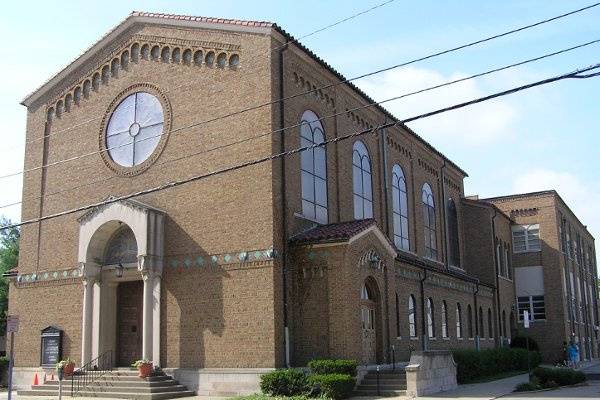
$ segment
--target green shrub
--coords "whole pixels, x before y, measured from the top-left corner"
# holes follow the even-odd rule
[[[334,399],[343,399],[349,397],[353,390],[356,382],[355,378],[347,374],[316,374],[309,377],[310,384],[319,389],[322,396]]]
[[[306,375],[302,370],[296,369],[282,369],[267,373],[261,376],[260,381],[260,387],[263,393],[274,396],[288,396],[301,395],[309,391],[308,379]]]
[[[454,360],[457,364],[457,377],[458,383],[465,383],[506,372],[527,370],[528,363],[527,359],[528,355],[526,350],[515,348],[498,348],[496,349],[487,349],[479,351],[473,349],[465,350],[457,350],[453,351]],[[530,352],[531,364],[532,369],[540,363],[541,359],[540,354],[536,352]]]
[[[312,374],[324,375],[325,374],[344,374],[352,376],[356,376],[357,364],[356,360],[338,359],[317,359],[309,362],[308,365],[310,369]]]
[[[527,349],[527,337],[525,336],[515,336],[511,341],[510,347],[513,348],[518,348]],[[534,339],[530,338],[529,339],[529,350],[539,352],[539,347],[537,343]]]
[[[541,386],[540,385],[533,382],[525,382],[516,386],[515,391],[516,392],[522,392],[540,390]]]
[[[584,373],[570,368],[561,368],[563,367],[555,368],[539,367],[533,370],[533,375],[538,378],[542,386],[554,384],[556,386],[560,386],[573,385],[585,381],[586,377]]]

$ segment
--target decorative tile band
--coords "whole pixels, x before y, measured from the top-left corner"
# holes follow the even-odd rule
[[[73,278],[77,278],[81,276],[79,268],[71,268],[69,269],[60,270],[52,271],[46,271],[37,273],[25,274],[21,274],[16,276],[16,282],[21,283],[29,283],[43,281],[61,280]]]

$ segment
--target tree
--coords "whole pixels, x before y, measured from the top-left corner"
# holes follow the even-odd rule
[[[20,232],[18,228],[9,228],[0,230],[0,333],[5,334],[5,325],[8,308],[8,280],[3,276],[5,272],[17,266],[18,261],[19,247]],[[0,217],[0,228],[5,227],[12,224],[10,220]]]

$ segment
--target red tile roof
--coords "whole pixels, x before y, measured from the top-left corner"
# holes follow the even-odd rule
[[[364,219],[362,220],[357,220],[317,226],[297,235],[290,240],[292,244],[301,244],[321,242],[330,242],[347,240],[375,224],[375,219]]]
[[[266,21],[262,21],[244,20],[221,18],[208,17],[184,15],[176,14],[154,13],[149,12],[133,11],[130,16],[161,18],[175,20],[182,20],[199,22],[214,23],[226,24],[243,26],[264,27],[270,28],[274,26],[274,23]]]

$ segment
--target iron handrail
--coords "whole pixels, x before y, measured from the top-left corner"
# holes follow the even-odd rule
[[[71,397],[73,397],[83,389],[94,382],[105,374],[113,369],[112,354],[112,350],[108,350],[99,356],[84,365],[75,371],[71,377]]]

